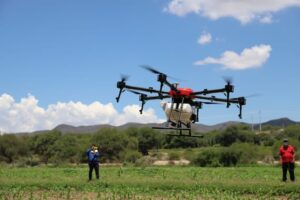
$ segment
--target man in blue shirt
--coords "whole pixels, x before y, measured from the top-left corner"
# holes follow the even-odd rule
[[[99,178],[99,163],[98,158],[100,155],[98,151],[98,149],[96,145],[94,143],[91,148],[87,150],[86,154],[88,158],[89,170],[89,180],[92,180],[92,173],[93,169],[95,169],[96,177],[98,180]]]

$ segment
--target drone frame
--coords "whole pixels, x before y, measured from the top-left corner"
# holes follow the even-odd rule
[[[142,115],[145,103],[150,100],[161,100],[165,99],[170,98],[172,99],[171,110],[170,115],[174,111],[173,108],[175,103],[177,113],[179,111],[179,116],[176,122],[170,120],[170,116],[168,117],[167,126],[165,127],[151,127],[154,129],[170,130],[174,130],[179,131],[179,135],[172,135],[176,136],[203,137],[201,136],[196,136],[191,134],[191,125],[183,123],[180,119],[183,104],[188,103],[196,109],[196,115],[192,122],[192,123],[199,122],[199,109],[201,109],[203,104],[211,104],[226,103],[226,107],[229,108],[231,104],[236,104],[239,109],[239,118],[242,119],[242,109],[245,104],[246,106],[246,98],[244,97],[230,98],[230,93],[234,93],[234,87],[229,79],[225,82],[227,83],[224,88],[214,89],[205,89],[200,91],[192,92],[187,96],[179,94],[180,90],[178,89],[176,84],[171,84],[167,79],[167,75],[161,72],[160,72],[149,66],[141,66],[151,72],[158,75],[157,80],[160,84],[159,90],[153,89],[153,87],[146,88],[142,87],[134,86],[126,84],[127,77],[122,77],[121,81],[117,81],[117,88],[119,89],[119,93],[117,97],[116,96],[116,101],[119,102],[122,92],[128,91],[133,93],[139,95],[139,99],[142,103],[139,111]],[[208,94],[224,93],[227,98],[218,98],[214,96],[207,96]],[[163,90],[164,84],[170,88],[169,92]],[[155,95],[149,96],[144,92],[152,94],[157,94]],[[181,133],[184,131],[188,131],[188,135]],[[170,127],[170,124],[175,124],[175,127]],[[181,107],[181,111],[178,110],[179,106]],[[201,101],[195,101],[195,99],[199,99]],[[173,96],[171,93],[172,90]]]

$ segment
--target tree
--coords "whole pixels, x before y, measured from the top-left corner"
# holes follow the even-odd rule
[[[238,134],[238,128],[235,126],[230,126],[232,127],[228,127],[222,134],[218,135],[216,139],[217,143],[219,143],[223,146],[229,146],[235,142],[236,142]]]
[[[288,137],[290,137],[296,139],[300,141],[300,125],[292,125],[288,126],[286,129],[285,127],[284,134]]]
[[[161,142],[160,138],[163,138],[158,136],[157,132],[156,132],[149,128],[141,128],[137,136],[138,142],[138,148],[140,152],[144,155],[148,155],[148,150],[151,149],[155,148],[159,148],[160,145],[161,147]]]
[[[80,156],[82,152],[80,152],[80,147],[79,142],[76,136],[77,135],[65,134],[67,135],[62,135],[59,140],[56,140],[52,147],[54,152],[53,158],[55,163],[65,162],[78,163],[80,160]]]
[[[102,155],[102,160],[106,160],[111,161],[120,160],[121,156],[121,152],[125,150],[126,149],[137,150],[138,148],[138,144],[137,139],[128,135],[124,132],[118,131],[115,129],[103,129],[99,131],[92,137],[91,142],[99,146],[100,148],[100,152]]]
[[[41,156],[42,160],[45,164],[48,164],[49,159],[56,154],[56,152],[54,146],[56,142],[56,141],[60,139],[62,135],[61,132],[60,132],[56,130],[52,130],[54,131],[49,131],[45,133],[38,134],[32,137],[29,142],[30,148],[34,153],[40,156]]]
[[[17,135],[11,134],[7,134],[0,136],[0,160],[7,161],[5,162],[11,163],[15,161],[18,157],[26,155],[28,153],[28,149],[26,148],[24,140],[22,140],[22,138],[15,136]]]

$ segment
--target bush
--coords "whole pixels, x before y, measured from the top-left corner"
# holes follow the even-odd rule
[[[238,161],[234,164],[232,163],[233,165],[240,164],[252,164],[257,162],[259,151],[257,146],[252,144],[246,143],[236,143],[229,147],[229,153],[233,154],[235,158],[232,159],[233,163],[236,158],[237,160]]]
[[[124,151],[127,149],[136,150],[138,149],[138,143],[136,138],[128,136],[128,135],[121,132],[116,129],[102,129],[95,134],[94,134],[92,138],[91,137],[91,142],[96,144],[100,147],[101,159],[99,159],[103,162],[120,161]]]
[[[183,158],[184,158],[190,161],[194,160],[195,154],[195,153],[192,148],[190,148],[186,149],[183,153]]]
[[[170,152],[168,156],[169,156],[169,160],[179,160],[180,158],[180,154],[181,153],[177,152],[171,151],[173,152]]]
[[[236,143],[229,147],[222,147],[217,149],[213,148],[210,148],[203,151],[197,155],[192,159],[192,164],[203,167],[207,166],[211,167],[226,166],[224,167],[230,166],[234,166],[242,164],[251,164],[256,163],[259,153],[260,152],[256,146],[252,144],[244,143]]]
[[[140,152],[132,150],[125,150],[122,154],[121,156],[124,163],[125,162],[132,163],[136,163],[136,161],[142,157],[142,154]]]
[[[215,149],[207,149],[195,156],[194,160],[192,160],[192,164],[203,167],[208,166],[213,167],[217,167],[221,166],[219,160],[220,155],[220,151]]]
[[[166,155],[167,154],[156,150],[155,151],[151,151],[149,155],[154,158],[159,159],[163,159]]]
[[[155,160],[153,157],[149,156],[144,156],[139,159],[137,161],[136,159],[135,166],[139,166],[144,167],[149,166],[153,164]]]
[[[231,166],[235,166],[240,160],[242,153],[242,151],[240,150],[230,148],[221,152],[219,156],[219,163],[223,166],[227,166],[225,167]]]

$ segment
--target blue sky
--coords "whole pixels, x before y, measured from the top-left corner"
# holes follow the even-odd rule
[[[296,0],[283,1],[277,0],[272,3],[268,0],[260,1],[246,1],[240,4],[225,4],[229,1],[185,0],[151,0],[145,1],[133,0],[129,1],[31,0],[0,0],[0,67],[1,71],[0,88],[0,131],[18,131],[51,128],[60,123],[70,123],[74,125],[82,125],[103,123],[120,124],[129,121],[159,121],[165,117],[159,105],[159,101],[146,103],[146,116],[142,117],[131,113],[137,110],[138,98],[132,94],[124,94],[119,105],[114,101],[117,94],[116,84],[121,74],[131,75],[128,84],[157,87],[156,77],[138,66],[142,64],[149,64],[170,75],[182,79],[181,86],[199,90],[206,88],[221,88],[225,85],[222,76],[233,76],[236,96],[245,96],[258,93],[262,96],[248,99],[242,122],[259,122],[259,109],[263,121],[281,117],[287,117],[300,122],[299,90],[300,20],[300,2]],[[200,113],[200,123],[213,124],[230,120],[238,120],[238,109],[233,106],[228,110],[223,106],[206,106]],[[200,44],[198,40],[205,35],[211,37]],[[201,61],[203,65],[197,65],[196,61]],[[123,116],[116,121],[116,115]],[[94,111],[103,106],[104,110]],[[112,113],[107,117],[107,111]],[[255,3],[255,8],[250,7]]]

